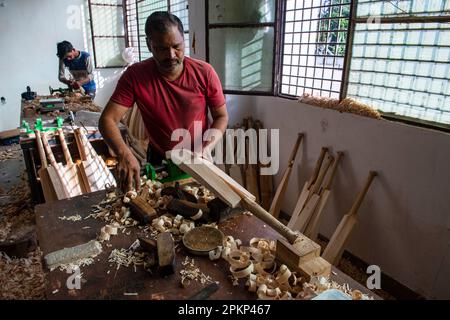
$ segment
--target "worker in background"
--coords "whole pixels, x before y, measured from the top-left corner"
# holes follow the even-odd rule
[[[171,141],[171,137],[174,130],[182,128],[187,130],[197,139],[193,133],[194,122],[202,125],[202,134],[209,128],[216,129],[210,141],[203,144],[203,154],[209,154],[216,144],[220,141],[228,123],[228,116],[225,99],[220,81],[215,71],[210,64],[184,56],[185,46],[183,25],[179,18],[167,12],[156,12],[147,18],[145,29],[148,49],[152,52],[153,57],[138,63],[134,64],[127,69],[119,80],[116,88],[100,119],[99,128],[107,144],[118,155],[118,171],[120,176],[121,188],[125,191],[130,190],[134,184],[139,190],[140,176],[140,165],[122,138],[117,125],[126,112],[136,103],[141,113],[149,138],[149,147],[153,154],[157,154],[160,158],[164,158],[165,152],[173,149],[177,145],[177,141]],[[213,121],[209,127],[208,121],[208,109]]]
[[[83,87],[85,94],[89,95],[93,99],[95,98],[96,90],[96,84],[93,75],[93,66],[91,57],[89,53],[75,49],[69,41],[63,41],[57,44],[57,55],[59,58],[59,81],[60,81],[66,84],[71,88],[77,90]],[[74,79],[70,80],[65,77],[65,68],[67,68]]]

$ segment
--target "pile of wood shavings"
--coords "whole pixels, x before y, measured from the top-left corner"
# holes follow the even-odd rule
[[[261,238],[250,239],[250,247],[241,246],[241,241],[230,236],[224,238],[223,246],[218,248],[218,250],[210,252],[210,260],[222,258],[230,264],[230,270],[232,277],[233,285],[238,285],[240,279],[246,280],[246,285],[250,292],[255,292],[259,299],[282,300],[287,300],[298,299],[302,300],[311,299],[326,290],[331,289],[336,289],[342,291],[354,300],[370,300],[371,298],[357,290],[351,290],[347,284],[341,285],[328,279],[322,277],[318,278],[312,278],[310,282],[304,282],[300,276],[297,276],[296,272],[291,272],[288,267],[284,265],[278,266],[275,261],[275,242]]]
[[[0,162],[7,161],[5,160],[19,159],[22,157],[22,153],[19,147],[13,147],[5,149],[0,149]]]
[[[34,206],[31,201],[31,197],[28,185],[23,174],[21,182],[18,185],[13,187],[8,191],[6,193],[6,197],[12,200],[0,206],[0,241],[3,241],[7,239],[9,234],[14,233],[15,230],[31,225],[35,224]]]
[[[193,281],[197,281],[203,284],[209,283],[213,283],[214,282],[210,276],[206,275],[200,271],[200,268],[195,264],[195,260],[190,258],[186,256],[185,260],[181,263],[184,267],[184,269],[180,271],[181,279],[181,284],[184,288],[185,287],[189,286],[190,282]]]
[[[42,254],[39,249],[30,253],[27,258],[17,259],[11,259],[5,254],[0,252],[0,281],[1,285],[0,290],[0,299],[44,299],[45,297],[44,275],[41,262]]]
[[[78,94],[74,93],[69,93],[71,94],[66,95],[64,99],[65,99],[65,106],[66,110],[74,112],[85,110],[95,112],[101,112],[102,108],[93,102],[89,99],[84,98]]]
[[[116,263],[117,267],[116,266],[117,271],[121,266],[128,267],[133,266],[135,273],[137,270],[137,266],[142,266],[146,269],[148,268],[146,258],[148,254],[144,252],[136,252],[132,250],[122,248],[120,249],[114,249],[111,253],[107,261],[111,263]]]
[[[320,107],[324,108],[331,109],[341,112],[351,113],[380,120],[382,118],[380,113],[370,106],[362,103],[350,98],[347,98],[341,101],[337,99],[322,97],[311,96],[311,95],[306,93],[298,99],[299,102]]]

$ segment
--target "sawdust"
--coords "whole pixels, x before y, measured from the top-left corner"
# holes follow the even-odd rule
[[[6,196],[11,200],[0,206],[0,241],[3,241],[10,236],[11,233],[24,227],[35,224],[34,206],[31,201],[31,196],[24,172],[20,183],[6,192]]]
[[[320,107],[324,108],[331,109],[341,112],[350,113],[371,118],[380,120],[382,118],[380,113],[370,106],[350,98],[347,98],[341,101],[338,99],[333,99],[324,97],[320,97],[312,96],[306,93],[298,99],[299,102]]]
[[[42,267],[42,253],[38,247],[35,251],[30,252],[26,258],[11,258],[0,251],[0,299],[45,299],[44,274]],[[0,206],[0,241],[8,239],[12,239],[25,228],[35,226],[34,211],[34,207],[31,201],[31,196],[26,178],[26,174],[24,171],[18,185],[2,192],[8,201]]]
[[[45,299],[44,275],[41,262],[42,257],[42,253],[38,248],[35,252],[30,252],[27,258],[16,259],[12,259],[0,252],[0,281],[1,285],[0,290],[0,299]]]
[[[14,145],[6,148],[1,148],[0,151],[0,162],[11,160],[19,159],[22,157],[22,153],[19,145]]]

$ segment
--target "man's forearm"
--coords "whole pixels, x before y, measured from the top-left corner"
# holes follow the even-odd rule
[[[101,117],[99,123],[99,129],[106,143],[113,151],[117,156],[123,156],[129,149],[122,137],[122,136],[118,127],[118,123],[116,123],[111,119]]]
[[[222,116],[214,119],[210,129],[214,129],[216,130],[211,130],[209,131],[210,133],[208,137],[208,141],[205,143],[205,147],[212,149],[214,148],[216,144],[220,141],[227,127],[228,123],[228,117],[226,116]]]

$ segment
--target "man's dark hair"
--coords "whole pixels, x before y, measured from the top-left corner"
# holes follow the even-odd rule
[[[64,59],[65,55],[70,52],[74,49],[71,43],[67,41],[63,41],[57,44],[57,55],[60,59]]]
[[[182,36],[184,37],[184,30],[183,25],[180,19],[176,16],[168,12],[164,11],[158,11],[151,14],[147,19],[145,27],[145,32],[147,37],[151,38],[151,32],[163,33],[167,33],[172,26],[177,26]]]

